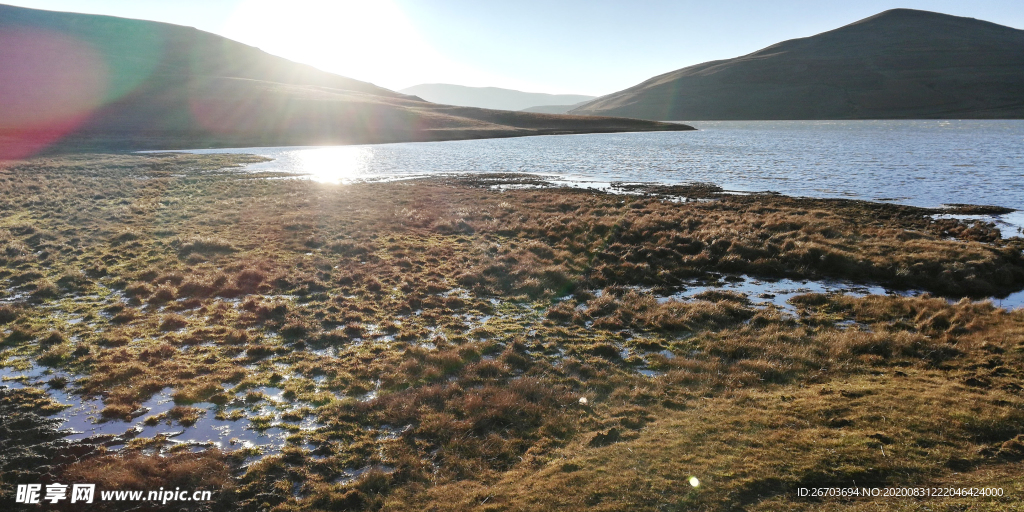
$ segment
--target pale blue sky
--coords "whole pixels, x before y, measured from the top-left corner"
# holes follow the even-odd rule
[[[833,2],[806,0],[711,2],[686,1],[518,0],[509,2],[465,0],[17,0],[6,2],[26,7],[114,15],[187,25],[229,37],[290,59],[396,90],[421,83],[443,82],[474,86],[497,86],[537,92],[602,95],[626,88],[653,76],[693,64],[745,54],[786,39],[814,35],[898,6],[972,17],[1024,29],[1024,0],[975,0],[971,2],[944,0],[864,0]]]

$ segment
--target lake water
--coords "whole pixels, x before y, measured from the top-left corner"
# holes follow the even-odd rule
[[[272,157],[275,161],[247,166],[251,171],[279,171],[301,174],[323,182],[349,182],[368,179],[391,179],[443,173],[524,172],[575,180],[604,182],[615,181],[667,183],[711,182],[736,191],[773,191],[795,196],[855,198],[930,207],[951,203],[990,204],[1024,210],[1024,120],[900,120],[888,121],[689,121],[699,131],[546,136],[483,140],[320,147],[295,147],[194,150],[198,153],[249,153]]]

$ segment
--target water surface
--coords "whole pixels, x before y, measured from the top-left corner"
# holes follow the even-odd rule
[[[436,174],[514,172],[534,173],[574,180],[609,182],[617,181],[666,183],[711,182],[733,191],[774,191],[793,196],[854,198],[929,207],[951,203],[990,204],[1024,210],[1024,120],[865,120],[853,121],[689,121],[699,131],[569,135],[441,142],[343,146],[214,149],[191,151],[197,153],[250,153],[274,158],[271,162],[248,165],[247,170],[296,173],[323,182],[349,182],[368,179],[391,179]]]

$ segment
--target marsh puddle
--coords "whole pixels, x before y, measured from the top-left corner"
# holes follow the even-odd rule
[[[1015,237],[1024,237],[1024,211],[1014,211],[1014,212],[998,215],[977,215],[955,214],[943,214],[933,215],[932,218],[937,219],[954,219],[964,221],[979,221],[994,224],[997,229],[999,229],[1001,238],[1005,239]]]
[[[619,195],[641,196],[654,195],[663,200],[676,203],[701,202],[715,201],[717,198],[697,197],[691,197],[669,193],[664,190],[660,190],[657,184],[649,183],[594,181],[582,178],[576,179],[570,179],[537,175],[526,175],[526,177],[480,177],[475,179],[484,184],[493,180],[494,184],[488,185],[488,189],[501,191],[510,190],[561,188],[584,189]],[[750,195],[752,192],[724,190],[718,189],[714,193],[725,195]],[[699,183],[683,183],[683,185],[707,185]]]
[[[571,180],[569,179],[547,179],[543,176],[537,176],[534,178],[528,178],[519,182],[510,182],[506,179],[500,178],[494,178],[493,181],[499,182],[488,187],[493,190],[513,190],[530,189],[553,188],[569,188],[588,189],[616,193],[630,193],[622,189],[615,187],[612,182],[604,181],[593,181],[582,179]],[[487,178],[482,178],[481,181],[491,181]]]
[[[172,445],[182,444],[197,447],[215,446],[223,449],[258,448],[262,456],[277,454],[285,444],[288,436],[298,432],[315,430],[321,426],[308,416],[297,424],[286,424],[281,419],[282,410],[295,405],[284,398],[282,390],[266,386],[238,391],[235,400],[225,407],[207,403],[196,403],[189,405],[203,411],[192,426],[167,420],[167,415],[175,406],[172,388],[164,388],[142,404],[132,420],[128,421],[103,419],[100,414],[104,404],[100,398],[85,398],[71,392],[72,375],[33,364],[29,369],[17,370],[6,367],[0,368],[0,386],[44,389],[52,399],[69,407],[52,417],[62,420],[60,429],[71,432],[64,438],[74,440],[115,436],[117,439],[101,439],[113,450],[132,439],[155,439],[162,435]],[[66,378],[70,384],[64,389],[48,389],[47,382],[55,378]],[[263,398],[258,403],[246,403],[246,394],[256,392]],[[232,420],[230,413],[241,409],[245,414]],[[254,417],[262,418],[259,422],[267,428],[256,428]],[[224,419],[217,419],[218,411],[225,412]],[[152,421],[153,417],[161,417],[160,421]]]
[[[712,282],[693,280],[683,290],[671,295],[656,297],[662,303],[672,300],[692,300],[695,296],[708,291],[725,291],[743,294],[755,305],[771,304],[790,314],[797,315],[797,308],[788,302],[795,296],[810,293],[835,294],[845,294],[857,297],[877,295],[916,296],[924,292],[917,290],[895,290],[876,285],[866,285],[834,280],[821,280],[761,279],[743,275],[738,276],[725,276],[722,280]],[[1024,290],[1001,297],[990,297],[981,301],[990,300],[995,306],[1010,310],[1024,307]],[[950,303],[957,303],[960,299],[948,298]]]
[[[810,293],[834,294],[839,293],[859,297],[867,295],[882,295],[891,294],[911,297],[915,292],[889,290],[881,286],[863,285],[840,281],[826,281],[780,279],[776,280],[760,279],[744,275],[739,276],[726,276],[724,280],[711,282],[695,280],[686,285],[685,289],[671,295],[656,297],[660,303],[671,301],[693,300],[695,296],[708,291],[726,291],[745,295],[755,305],[771,304],[793,315],[797,315],[797,308],[788,302],[795,296]]]
[[[1002,298],[991,298],[992,302],[997,306],[1008,310],[1024,308],[1024,290],[1022,290],[1008,295]]]
[[[0,297],[0,304],[9,303],[22,302],[28,298],[28,294],[24,292],[18,291],[17,287],[11,287],[5,290],[5,296]]]
[[[346,468],[341,471],[341,475],[332,482],[336,484],[347,485],[357,480],[364,474],[371,471],[378,471],[385,474],[389,474],[394,472],[394,467],[385,465],[372,465],[359,468]]]

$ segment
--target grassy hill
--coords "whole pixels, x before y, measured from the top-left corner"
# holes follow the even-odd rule
[[[44,150],[173,148],[240,145],[325,144],[414,141],[568,133],[688,129],[684,127],[644,121],[512,113],[432,104],[421,99],[298,64],[226,38],[187,27],[112,17],[36,10],[0,5],[0,158],[15,158]]]
[[[894,9],[828,32],[809,37],[785,41],[742,57],[705,63],[662,74],[626,90],[605,96],[569,112],[574,114],[607,115],[663,120],[938,118],[1024,118],[1024,31],[970,18],[906,9]]]

